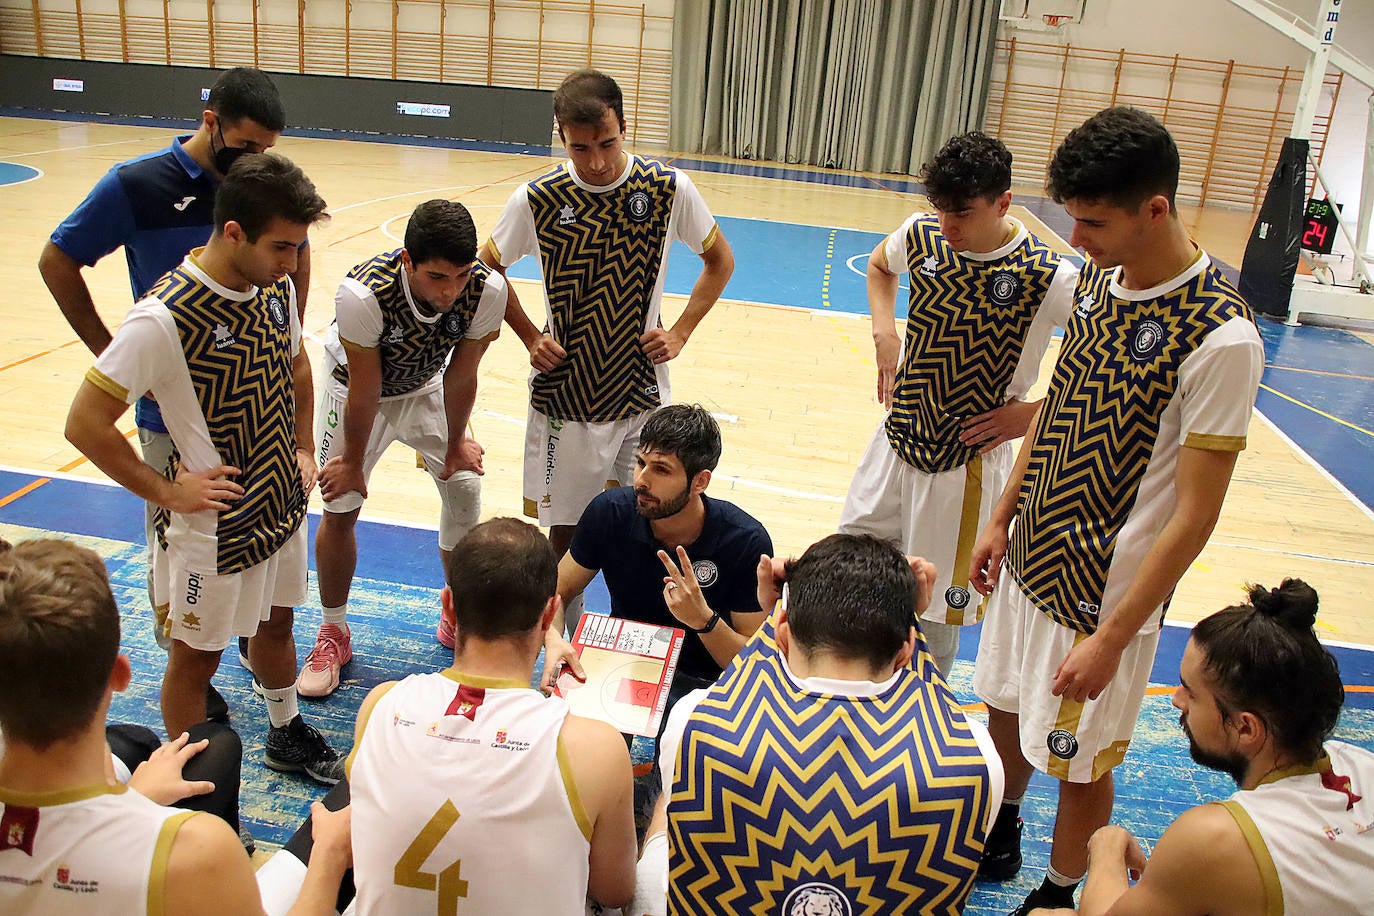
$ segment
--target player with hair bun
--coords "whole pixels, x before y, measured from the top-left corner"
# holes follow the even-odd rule
[[[1079,911],[1084,914],[1131,914],[1372,913],[1374,906],[1368,891],[1374,856],[1374,753],[1331,738],[1345,697],[1336,660],[1315,636],[1317,593],[1300,579],[1286,579],[1276,590],[1251,585],[1248,602],[1214,614],[1195,625],[1180,666],[1180,684],[1172,698],[1196,763],[1230,774],[1240,789],[1229,800],[1190,808],[1166,830],[1149,858],[1125,829],[1112,825],[1098,830],[1090,842],[1090,868]],[[1128,871],[1141,875],[1135,886],[1128,885]]]

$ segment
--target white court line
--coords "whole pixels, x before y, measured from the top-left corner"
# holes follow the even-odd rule
[[[1348,498],[1353,505],[1372,521],[1374,521],[1374,512],[1367,506],[1346,487],[1263,413],[1256,408],[1253,413],[1261,420],[1284,442],[1316,470],[1334,487]]]
[[[17,154],[6,158],[14,159],[55,153],[68,152],[135,143],[146,143],[149,137],[139,137],[118,141],[62,147]]]
[[[7,187],[21,185],[28,182],[37,180],[43,177],[45,173],[39,168],[28,165],[22,165],[23,168],[31,169],[35,172],[28,177],[18,181],[6,182],[0,183],[0,187]],[[0,163],[6,162],[9,160],[2,160]]]

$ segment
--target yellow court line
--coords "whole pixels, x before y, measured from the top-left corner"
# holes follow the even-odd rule
[[[20,498],[48,483],[51,482],[51,478],[40,477],[20,488],[3,497],[0,497],[0,508],[6,506]]]
[[[1313,406],[1274,389],[1267,385],[1261,383],[1260,388],[1294,404],[1309,410],[1319,415],[1370,437],[1374,439],[1374,431],[1371,431],[1319,409]]]
[[[1374,377],[1344,373],[1287,366],[1265,363],[1265,369],[1270,369],[1294,372],[1361,381],[1374,381]]]

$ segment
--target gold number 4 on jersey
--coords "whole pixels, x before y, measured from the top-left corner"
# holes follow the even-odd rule
[[[460,878],[461,859],[456,860],[437,874],[422,871],[421,867],[461,816],[451,801],[446,800],[420,831],[396,863],[394,870],[394,884],[433,892],[437,887],[437,916],[455,916],[458,909],[458,900],[467,896],[468,882]]]

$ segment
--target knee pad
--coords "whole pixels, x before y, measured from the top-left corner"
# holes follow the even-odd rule
[[[439,544],[441,549],[449,551],[478,523],[480,512],[481,478],[475,474],[460,472],[445,480],[435,480],[441,499],[441,508],[439,528]]]

